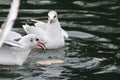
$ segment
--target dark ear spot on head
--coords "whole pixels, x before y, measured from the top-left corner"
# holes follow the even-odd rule
[[[33,42],[33,39],[30,39],[30,42]]]

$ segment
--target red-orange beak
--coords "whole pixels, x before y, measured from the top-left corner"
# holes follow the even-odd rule
[[[53,23],[53,19],[50,19],[50,24]]]
[[[46,48],[46,46],[41,42],[37,42],[37,45],[41,48],[45,50]]]

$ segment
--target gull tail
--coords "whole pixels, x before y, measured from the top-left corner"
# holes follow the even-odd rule
[[[66,38],[66,40],[69,39],[69,36],[67,32],[61,28],[62,34],[65,40]]]
[[[24,25],[22,25],[23,28],[26,33],[28,33],[28,28],[31,26],[27,24]]]

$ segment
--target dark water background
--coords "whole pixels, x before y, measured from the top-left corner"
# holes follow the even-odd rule
[[[66,45],[63,49],[53,50],[49,50],[43,51],[35,49],[31,51],[32,54],[30,55],[24,65],[20,66],[6,66],[4,67],[10,68],[11,72],[5,74],[1,72],[0,74],[1,80],[120,80],[120,58],[119,60],[120,54],[120,1],[118,0],[21,0],[21,4],[18,17],[16,21],[14,27],[13,31],[14,30],[24,35],[25,35],[25,33],[22,28],[22,25],[26,23],[26,20],[33,18],[34,19],[41,20],[46,22],[47,20],[47,14],[49,10],[55,10],[58,12],[59,20],[61,24],[63,29],[64,29],[69,33],[70,37],[70,39],[66,41]],[[2,24],[6,17],[8,13],[10,5],[11,0],[0,0],[0,24]],[[64,64],[44,65],[40,65],[36,64],[36,61],[43,60],[47,60],[49,59],[59,59],[64,60]]]

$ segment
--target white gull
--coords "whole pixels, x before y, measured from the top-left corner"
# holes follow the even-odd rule
[[[26,60],[32,48],[37,48],[39,46],[41,48],[45,49],[45,45],[41,42],[38,36],[34,34],[29,34],[27,35],[22,37],[19,41],[5,40],[1,48],[0,49],[0,64],[5,65],[22,65]]]
[[[36,26],[31,26],[27,24],[25,25],[23,25],[23,27],[26,33],[29,34],[34,33],[32,34],[37,34],[45,43],[46,48],[49,49],[55,49],[63,47],[65,43],[65,38],[68,38],[68,36],[67,32],[62,29],[58,20],[57,13],[54,11],[50,11],[48,14],[49,18],[48,19],[48,23],[40,22],[42,21],[32,20],[38,23],[33,24]]]

